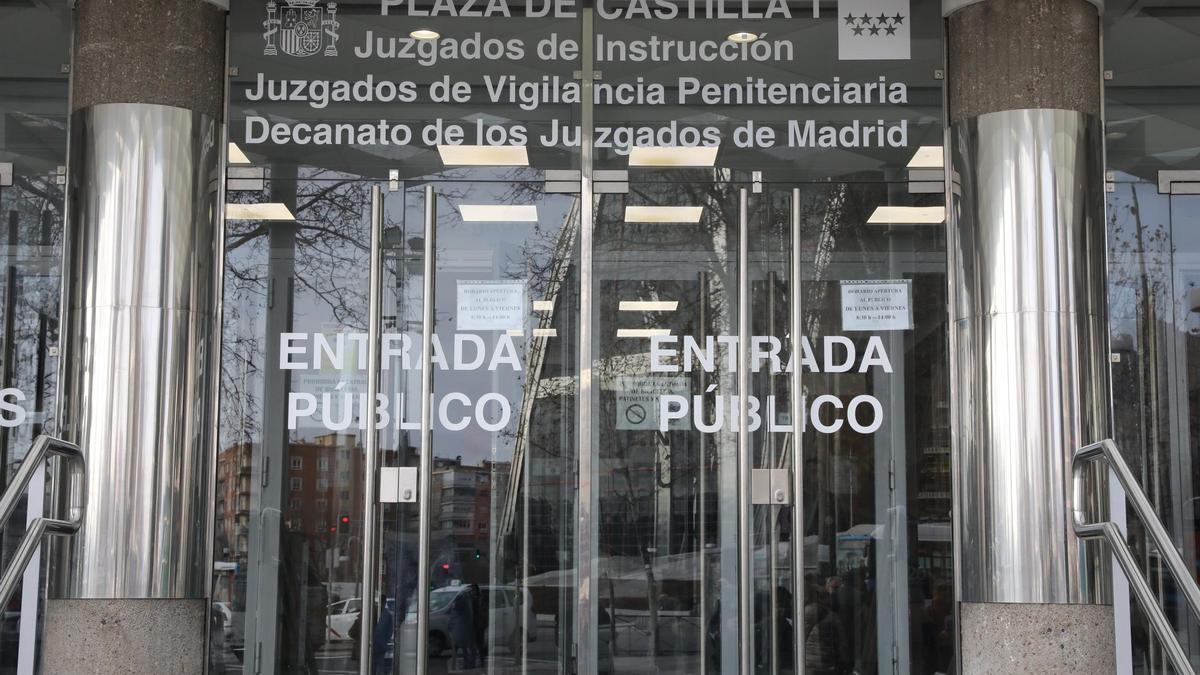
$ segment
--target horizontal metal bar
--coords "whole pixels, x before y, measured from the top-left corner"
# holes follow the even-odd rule
[[[227,192],[260,192],[265,190],[265,180],[261,179],[242,179],[228,178],[226,185]]]
[[[243,166],[231,166],[227,168],[226,175],[228,179],[257,179],[261,180],[265,178],[265,171],[264,167]]]
[[[944,192],[945,186],[944,182],[908,182],[908,190],[910,194],[935,194]]]
[[[544,173],[544,180],[547,182],[572,182],[579,183],[582,179],[581,171],[575,170],[547,169]]]
[[[543,189],[545,193],[550,194],[556,193],[577,194],[581,192],[581,183],[578,181],[549,181],[544,184]]]
[[[1200,170],[1160,170],[1158,173],[1158,192],[1161,194],[1181,194],[1180,190],[1175,188],[1173,184],[1184,183],[1200,183]]]
[[[595,170],[593,173],[593,179],[598,182],[628,182],[628,170]]]
[[[598,182],[594,185],[594,194],[626,194],[629,190],[629,186],[627,182],[608,182],[604,183]]]

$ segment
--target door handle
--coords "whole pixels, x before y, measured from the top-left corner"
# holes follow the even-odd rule
[[[384,467],[380,469],[379,503],[416,503],[418,499],[418,471],[416,467]]]

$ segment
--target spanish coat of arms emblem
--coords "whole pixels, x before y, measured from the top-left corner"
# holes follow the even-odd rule
[[[330,2],[324,7],[318,6],[318,0],[270,0],[267,4],[267,19],[263,22],[265,45],[263,55],[276,55],[280,51],[293,56],[302,57],[312,56],[323,50],[324,56],[336,56],[339,24],[336,18],[337,2]]]

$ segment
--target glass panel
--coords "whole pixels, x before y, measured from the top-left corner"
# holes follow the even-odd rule
[[[910,195],[905,185],[808,185],[800,189],[803,331],[813,353],[804,355],[804,544],[805,602],[802,629],[806,672],[950,672],[954,665],[954,613],[950,481],[945,236],[941,223],[874,224],[868,219],[877,206],[934,206],[942,204],[942,194]]]
[[[761,195],[734,182],[631,182],[629,193],[598,196],[595,263],[597,308],[599,465],[597,642],[602,673],[651,662],[661,672],[739,673],[737,652],[739,557],[736,412],[736,361],[739,204],[745,200],[751,306],[751,469],[769,488],[757,491],[751,517],[752,663],[767,672],[793,673],[797,635],[808,672],[905,672],[947,672],[954,660],[944,229],[939,224],[869,224],[875,206],[938,206],[942,195],[908,195],[907,185],[796,185],[802,241],[802,319],[807,349],[801,357],[804,385],[803,585],[797,589],[792,557],[792,507],[772,505],[776,490],[790,488],[790,262],[793,190],[788,184],[765,185]],[[638,208],[703,205],[694,215],[674,211],[673,222],[641,223],[655,214]],[[796,621],[792,597],[803,592],[803,617]],[[877,301],[855,300],[850,290]]]
[[[226,229],[221,443],[218,455],[215,527],[214,612],[221,628],[212,630],[211,667],[215,673],[254,667],[255,657],[261,672],[341,673],[354,668],[351,651],[361,594],[364,458],[359,401],[365,396],[365,352],[370,194],[368,182],[313,180],[290,165],[272,165],[265,193],[231,193],[229,200],[244,203],[281,203],[295,216],[294,220],[227,220]]]
[[[55,432],[55,409],[61,249],[63,225],[68,103],[68,78],[60,66],[70,61],[71,15],[66,3],[0,5],[0,137],[0,161],[9,180],[0,181],[0,361],[0,487],[6,486],[38,434]],[[39,595],[36,584],[29,584],[15,592],[0,618],[0,673],[18,673],[18,659],[23,665],[22,672],[31,672],[35,662]],[[39,472],[5,528],[0,529],[0,563],[5,569],[24,535],[27,519],[42,515],[44,474]],[[25,578],[37,580],[40,568],[36,556]]]
[[[1129,174],[1154,183],[1160,169],[1187,170],[1200,169],[1200,157],[1195,150],[1200,144],[1200,103],[1194,93],[1200,84],[1200,6],[1190,0],[1167,2],[1143,2],[1139,0],[1107,0],[1103,13],[1104,33],[1104,67],[1112,71],[1112,79],[1105,82],[1106,153],[1109,169]]]
[[[632,182],[628,194],[601,194],[597,199],[594,259],[595,345],[597,400],[595,410],[598,507],[596,511],[596,641],[600,673],[618,672],[650,663],[662,673],[738,672],[735,637],[738,618],[737,439],[728,422],[735,375],[725,366],[682,372],[674,360],[657,369],[652,351],[654,336],[695,336],[700,343],[713,345],[708,357],[726,365],[735,352],[727,339],[737,333],[737,251],[739,224],[739,186],[731,182]],[[667,398],[677,401],[704,397],[703,424],[666,419],[660,405]],[[695,214],[668,211],[680,208],[694,208]]]
[[[381,571],[387,604],[377,642],[391,620],[399,654],[379,643],[374,646],[384,672],[414,672],[417,638],[417,564],[429,566],[428,673],[439,673],[484,667],[495,673],[562,673],[569,672],[575,602],[574,543],[578,305],[579,204],[576,194],[548,194],[539,183],[432,183],[436,200],[435,335],[433,382],[433,471],[430,480],[430,556],[419,563],[417,504],[386,505],[382,512]],[[420,377],[426,186],[418,184],[388,198],[385,260],[388,266],[384,345],[412,345],[411,352],[384,358],[386,390],[405,393],[403,429],[389,428],[382,453],[385,466],[416,466],[420,449],[419,423]]]

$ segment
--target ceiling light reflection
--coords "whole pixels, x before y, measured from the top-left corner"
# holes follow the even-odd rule
[[[529,166],[529,161],[526,146],[451,145],[438,145],[438,151],[444,164],[448,166]]]
[[[538,222],[538,217],[536,205],[469,205],[463,204],[458,206],[462,220],[466,222]]]
[[[703,207],[695,206],[627,206],[625,210],[625,222],[630,223],[698,223],[703,213]]]
[[[275,221],[294,221],[295,217],[284,203],[266,203],[244,204],[228,203],[226,207],[225,220],[252,220]]]
[[[946,210],[944,206],[915,207],[909,206],[878,206],[868,219],[867,223],[874,224],[942,224],[946,218]]]
[[[619,311],[676,311],[678,307],[678,301],[637,301],[619,301]]]
[[[632,148],[629,158],[629,166],[634,167],[705,167],[714,166],[719,148],[715,146],[693,147],[676,147],[650,146]]]

